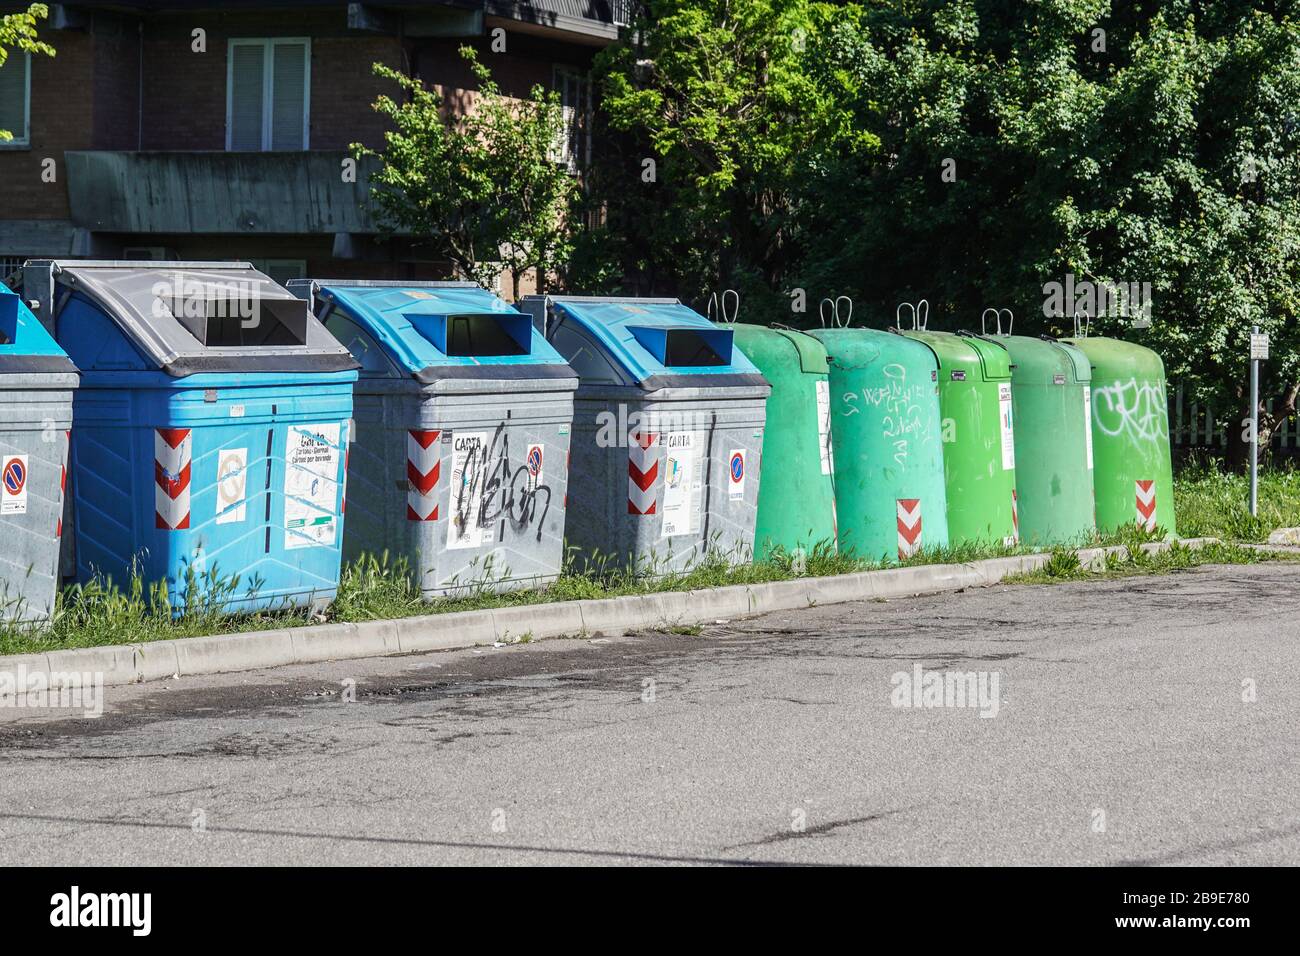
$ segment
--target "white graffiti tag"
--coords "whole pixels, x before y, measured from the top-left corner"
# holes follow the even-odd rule
[[[924,394],[924,384],[907,384],[907,369],[899,364],[889,364],[882,371],[887,381],[880,386],[842,395],[842,415],[847,416],[860,413],[859,396],[865,404],[879,411],[883,438],[890,442],[894,450],[893,460],[901,467],[906,467],[911,439],[919,439],[924,443],[933,439],[927,428],[928,421],[917,398]]]
[[[1163,385],[1131,378],[1127,383],[1116,381],[1108,385],[1092,388],[1094,420],[1098,428],[1109,437],[1122,437],[1135,442],[1167,442],[1169,437],[1167,400]]]

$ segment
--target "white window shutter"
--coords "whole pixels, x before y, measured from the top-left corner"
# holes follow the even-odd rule
[[[273,44],[272,120],[270,150],[304,150],[307,146],[306,126],[307,94],[307,47],[302,41]]]
[[[231,49],[229,124],[229,146],[231,150],[257,151],[263,149],[265,65],[265,46],[262,42],[232,44]]]
[[[4,65],[0,67],[0,130],[6,130],[13,136],[13,140],[5,140],[0,142],[25,142],[27,137],[28,109],[28,82],[27,75],[30,68],[30,56],[24,52],[10,51]]]

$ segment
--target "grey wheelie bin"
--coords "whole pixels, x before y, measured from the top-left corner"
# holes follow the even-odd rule
[[[29,622],[47,619],[52,612],[56,596],[66,468],[74,391],[79,380],[72,362],[17,295],[0,285],[0,540],[0,620]]]
[[[456,595],[472,588],[504,589],[542,586],[556,579],[562,568],[570,433],[577,377],[524,314],[472,283],[303,280],[289,283],[362,365],[355,393],[356,438],[349,463],[348,523],[344,545],[347,558],[384,553],[406,558],[425,597]]]
[[[578,374],[580,383],[575,402],[567,541],[589,565],[623,567],[650,574],[684,570],[712,554],[736,562],[752,560],[768,385],[755,366],[734,346],[732,329],[719,327],[673,298],[526,297],[525,306],[547,338]]]

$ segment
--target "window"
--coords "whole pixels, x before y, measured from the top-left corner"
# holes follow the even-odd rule
[[[11,51],[0,70],[0,129],[11,133],[12,139],[0,139],[0,148],[30,145],[30,53]]]
[[[265,274],[279,284],[284,286],[290,279],[297,279],[306,278],[306,260],[254,258],[248,260],[257,270]]]
[[[19,256],[0,255],[0,284],[9,284],[11,279],[15,284],[20,277],[19,273],[27,258]]]
[[[231,39],[228,54],[227,148],[233,151],[306,150],[309,146],[310,42],[307,38]]]
[[[591,150],[591,85],[587,76],[571,70],[556,68],[554,77],[555,87],[559,93],[564,117],[564,137],[557,150],[556,160],[575,172],[589,163]]]

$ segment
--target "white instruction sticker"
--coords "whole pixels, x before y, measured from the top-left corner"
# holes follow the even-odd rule
[[[1014,439],[1013,430],[1011,387],[1010,383],[999,383],[999,404],[1002,451],[1002,466],[1004,470],[1012,470],[1015,466]]]
[[[829,385],[828,381],[819,380],[815,382],[819,436],[819,445],[821,473],[825,475],[831,475],[834,471],[831,435],[831,415]]]
[[[336,542],[340,468],[340,422],[309,425],[289,425],[286,442],[284,489],[285,507],[285,550],[313,546],[332,546]]]
[[[1088,470],[1093,469],[1093,444],[1091,428],[1092,415],[1091,408],[1090,386],[1084,386],[1083,392],[1084,398],[1084,424],[1087,465]]]
[[[241,523],[246,519],[247,476],[248,460],[247,449],[221,449],[218,454],[216,486],[217,490],[216,517],[216,524]]]
[[[29,471],[29,455],[7,455],[0,459],[3,463],[0,473],[0,515],[19,515],[27,513],[27,483]]]
[[[485,541],[484,529],[480,527],[481,507],[487,475],[486,463],[488,432],[455,432],[452,438],[452,470],[450,491],[451,519],[448,523],[448,549],[479,548]]]
[[[660,435],[660,444],[666,448],[665,461],[662,537],[691,534],[697,531],[700,491],[696,465],[696,437],[694,432],[674,432]]]

